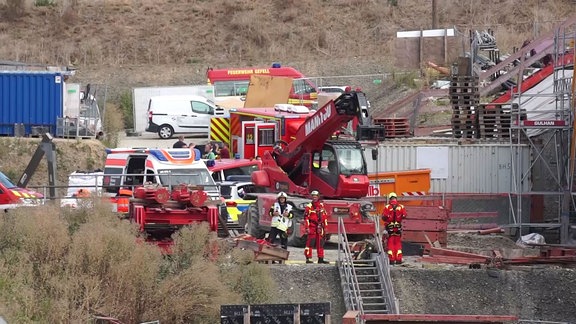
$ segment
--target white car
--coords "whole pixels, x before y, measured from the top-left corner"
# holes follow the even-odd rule
[[[157,133],[160,138],[165,139],[169,139],[175,134],[180,134],[185,133],[192,134],[203,133],[208,134],[209,132],[211,117],[216,116],[226,117],[226,111],[222,109],[209,99],[196,95],[178,95],[170,96],[155,96],[150,98],[147,114],[148,121],[146,132]]]
[[[344,93],[346,90],[347,86],[322,86],[317,88],[319,93]]]

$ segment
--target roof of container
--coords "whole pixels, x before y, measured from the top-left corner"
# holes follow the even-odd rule
[[[43,74],[50,75],[60,75],[64,74],[60,71],[32,71],[12,70],[2,70],[0,73],[5,74],[12,74],[31,75]]]

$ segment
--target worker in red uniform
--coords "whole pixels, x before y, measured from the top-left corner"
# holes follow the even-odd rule
[[[389,203],[385,206],[382,217],[384,224],[384,234],[388,236],[388,240],[387,245],[388,251],[387,251],[390,263],[391,264],[402,264],[402,245],[401,241],[402,229],[402,221],[407,215],[405,207],[401,204],[398,203],[396,193],[392,192],[388,196]]]
[[[311,192],[312,202],[305,207],[304,216],[304,224],[307,237],[306,246],[304,252],[306,259],[306,263],[313,263],[312,259],[312,249],[315,247],[317,251],[318,261],[319,264],[330,264],[324,258],[325,229],[328,227],[328,215],[325,209],[323,202],[320,201],[319,192],[315,190]]]

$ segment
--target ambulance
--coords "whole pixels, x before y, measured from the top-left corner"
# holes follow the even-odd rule
[[[107,149],[107,156],[105,164],[103,180],[103,189],[108,196],[119,196],[125,190],[131,190],[135,187],[146,184],[158,184],[170,188],[182,184],[201,186],[211,199],[221,201],[219,189],[212,177],[204,161],[194,154],[194,150],[186,148],[178,149],[118,148],[116,149]],[[123,210],[118,206],[118,212],[123,212],[127,206],[121,206]],[[225,209],[224,202],[221,207]]]

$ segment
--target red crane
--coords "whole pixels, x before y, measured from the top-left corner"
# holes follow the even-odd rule
[[[367,235],[374,233],[374,223],[367,213],[373,208],[371,203],[359,199],[367,196],[369,185],[366,163],[359,140],[376,140],[384,138],[384,127],[372,125],[368,112],[368,103],[364,94],[358,90],[343,94],[320,108],[303,123],[295,134],[295,139],[289,143],[278,141],[273,151],[266,151],[262,158],[262,169],[252,174],[252,181],[257,187],[262,188],[267,192],[276,192],[283,191],[296,197],[289,199],[300,213],[306,200],[301,198],[308,197],[311,191],[318,190],[322,195],[330,217],[327,233],[337,233],[337,217],[344,217],[347,233]],[[272,195],[260,194],[257,198],[256,206],[249,208],[246,223],[251,235],[262,237],[271,224],[267,211],[276,198]],[[356,138],[338,138],[335,134],[342,126],[357,117],[359,121]],[[289,240],[292,245],[302,245],[304,235],[296,221]],[[296,217],[303,216],[297,212]]]

